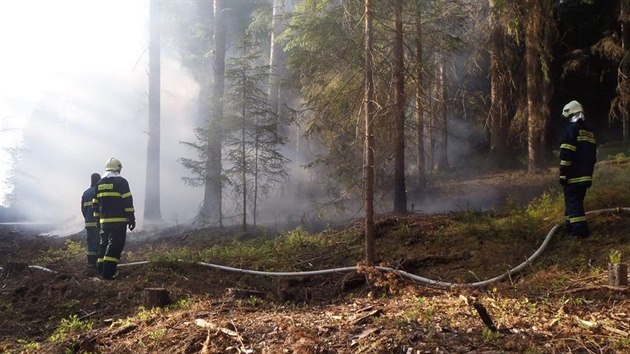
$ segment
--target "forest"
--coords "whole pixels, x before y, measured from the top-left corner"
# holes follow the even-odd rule
[[[186,182],[205,187],[199,219],[208,224],[222,224],[223,213],[240,215],[244,229],[249,223],[256,227],[257,210],[265,205],[263,198],[282,184],[293,187],[299,201],[311,195],[327,195],[323,204],[340,208],[359,203],[368,194],[374,193],[378,212],[404,213],[430,193],[432,176],[441,171],[479,170],[489,168],[523,169],[534,175],[557,157],[557,142],[565,124],[560,117],[561,106],[573,99],[581,102],[601,144],[628,140],[627,54],[628,50],[627,8],[624,2],[585,1],[529,2],[501,1],[375,1],[367,12],[364,1],[244,1],[175,3],[162,6],[163,45],[176,45],[185,65],[200,84],[199,123],[195,141],[186,142],[193,154],[179,160],[190,172]],[[237,211],[226,212],[221,205],[223,199],[237,200]],[[297,174],[295,166],[306,168],[308,179]],[[371,183],[365,171],[374,170]],[[184,17],[191,10],[200,17]],[[373,14],[368,28],[367,13]],[[367,49],[368,30],[371,40]]]
[[[127,139],[148,141],[145,156],[135,143],[133,150],[112,146],[116,132],[100,123],[68,123],[68,105],[80,114],[118,116],[121,112],[85,111],[89,101],[40,102],[31,115],[21,146],[11,148],[10,174],[3,210],[7,221],[20,214],[34,220],[57,217],[39,205],[56,202],[65,211],[70,206],[41,187],[45,174],[81,145],[61,146],[38,130],[54,121],[58,134],[100,129],[95,157],[109,151],[130,162],[138,210],[146,224],[174,221],[206,225],[241,224],[244,230],[259,224],[294,227],[300,219],[319,225],[338,215],[346,217],[366,213],[366,194],[374,194],[376,212],[438,211],[453,210],[446,200],[437,201],[432,181],[440,180],[443,173],[473,173],[490,169],[521,170],[533,175],[556,162],[559,137],[567,123],[559,117],[562,106],[573,99],[581,102],[600,145],[628,140],[627,47],[627,11],[624,1],[558,1],[554,2],[478,1],[377,1],[367,11],[363,1],[158,1],[150,2],[146,46],[148,92],[133,91],[129,101],[148,95],[148,103],[141,103],[146,116],[111,120],[113,124],[130,124],[134,134]],[[171,99],[180,84],[193,87],[192,109],[177,112]],[[165,78],[171,59],[179,64],[192,83]],[[103,168],[76,155],[78,168]],[[146,171],[134,167],[146,160]],[[373,14],[368,32],[366,14]],[[485,209],[493,205],[474,205]]]
[[[630,350],[627,260],[630,250],[630,143],[630,0],[177,0],[148,0],[145,5],[145,48],[133,68],[147,64],[140,83],[110,75],[123,84],[109,82],[106,74],[89,74],[99,88],[84,85],[82,94],[66,92],[38,102],[24,130],[22,145],[10,149],[11,169],[4,205],[0,205],[0,352],[15,353],[622,353]],[[77,206],[84,179],[112,153],[122,160],[122,174],[131,182],[139,228],[128,233],[114,280],[101,278],[84,261],[89,249]],[[561,176],[561,137],[570,123],[561,111],[572,100],[580,101],[597,145],[597,161],[584,203],[590,234],[579,238],[570,232]]]

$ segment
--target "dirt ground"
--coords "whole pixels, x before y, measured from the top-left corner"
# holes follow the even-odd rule
[[[217,270],[186,262],[164,261],[120,267],[118,279],[104,282],[85,269],[83,249],[73,249],[84,242],[82,234],[61,238],[37,236],[35,232],[9,227],[0,228],[0,341],[1,352],[68,353],[577,353],[618,353],[630,350],[630,325],[626,320],[630,313],[629,288],[609,286],[606,269],[608,250],[619,244],[630,242],[630,217],[611,215],[598,218],[592,238],[580,242],[559,233],[538,262],[522,274],[482,289],[435,289],[392,274],[366,270],[370,280],[355,272],[300,278],[271,278]],[[434,215],[414,214],[405,217],[381,216],[377,224],[377,249],[383,250],[378,259],[400,268],[430,278],[456,282],[483,279],[502,273],[511,265],[518,264],[538,248],[545,235],[533,235],[517,242],[507,237],[470,240],[469,234],[447,240],[436,239],[430,231],[445,227],[453,215],[447,213]],[[229,235],[208,237],[208,229],[177,233],[163,232],[159,237],[130,239],[124,251],[136,259],[160,250],[183,246],[206,247]],[[172,302],[169,307],[150,309],[144,308],[147,288],[165,288]],[[519,193],[519,185],[529,194],[547,189],[553,176],[549,175],[537,181],[512,185],[511,193]],[[91,327],[59,333],[60,323],[71,318],[89,323]],[[343,264],[328,264],[326,257],[312,257],[312,269],[354,265],[358,260],[349,259]],[[241,296],[228,289],[244,289],[261,292],[256,296]],[[350,226],[360,238],[361,225]],[[479,313],[488,312],[485,322]],[[503,177],[517,181],[519,176]],[[497,178],[488,178],[489,183],[495,183]]]

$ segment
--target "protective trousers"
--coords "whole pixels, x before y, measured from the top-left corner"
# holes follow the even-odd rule
[[[588,237],[590,234],[584,210],[584,199],[588,187],[583,185],[569,184],[564,186],[565,216],[569,232],[574,236],[582,238]]]
[[[103,279],[112,280],[116,271],[117,265],[120,261],[120,259],[126,240],[126,225],[104,229],[100,236],[100,240],[99,257],[97,261],[97,268]]]
[[[97,259],[99,252],[99,232],[100,230],[96,227],[86,227],[87,239],[87,261],[88,265],[96,267]]]

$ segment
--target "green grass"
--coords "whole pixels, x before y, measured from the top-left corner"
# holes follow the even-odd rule
[[[602,145],[598,146],[598,155],[599,159],[605,159],[609,160],[612,159],[623,158],[623,156],[630,156],[630,144],[625,144],[621,142],[613,142]]]
[[[85,247],[80,244],[80,242],[69,239],[65,241],[65,248],[52,248],[45,252],[44,257],[55,259],[73,260],[85,255],[86,251]]]
[[[605,164],[600,166],[595,170],[593,185],[588,191],[585,201],[585,206],[587,210],[591,210],[618,207],[630,207],[630,188],[628,188],[628,181],[630,181],[630,171],[629,164]]]
[[[343,234],[336,238],[331,237],[325,233],[313,234],[306,231],[301,228],[298,228],[272,239],[265,237],[256,239],[240,240],[234,240],[203,249],[192,249],[185,247],[179,248],[164,252],[155,252],[151,254],[150,262],[163,261],[173,261],[182,259],[189,261],[202,261],[212,263],[263,270],[269,270],[298,271],[303,260],[311,258],[315,255],[327,255],[331,253],[340,251],[339,244],[349,244],[353,242],[353,235]],[[342,262],[347,259],[347,255],[341,255],[336,259],[328,256],[327,261]]]
[[[77,315],[73,315],[68,318],[61,320],[59,325],[48,339],[54,343],[61,343],[65,342],[68,336],[75,334],[79,334],[83,332],[91,330],[93,326],[93,321],[83,321],[79,319]]]

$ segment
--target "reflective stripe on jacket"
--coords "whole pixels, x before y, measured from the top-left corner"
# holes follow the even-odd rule
[[[591,186],[593,172],[596,159],[596,140],[592,131],[583,119],[572,123],[568,126],[561,140],[560,151],[560,178],[565,179],[568,184],[582,184],[587,186]]]
[[[97,227],[97,220],[94,216],[94,212],[95,208],[94,207],[93,200],[96,196],[96,186],[93,186],[84,191],[81,200],[81,208],[82,214],[84,218],[85,223],[85,227]]]
[[[114,227],[125,227],[129,221],[135,221],[135,216],[132,195],[128,183],[123,177],[117,176],[111,176],[102,178],[97,184],[97,189],[94,201],[96,208],[94,216],[99,218],[102,229],[106,229]]]

